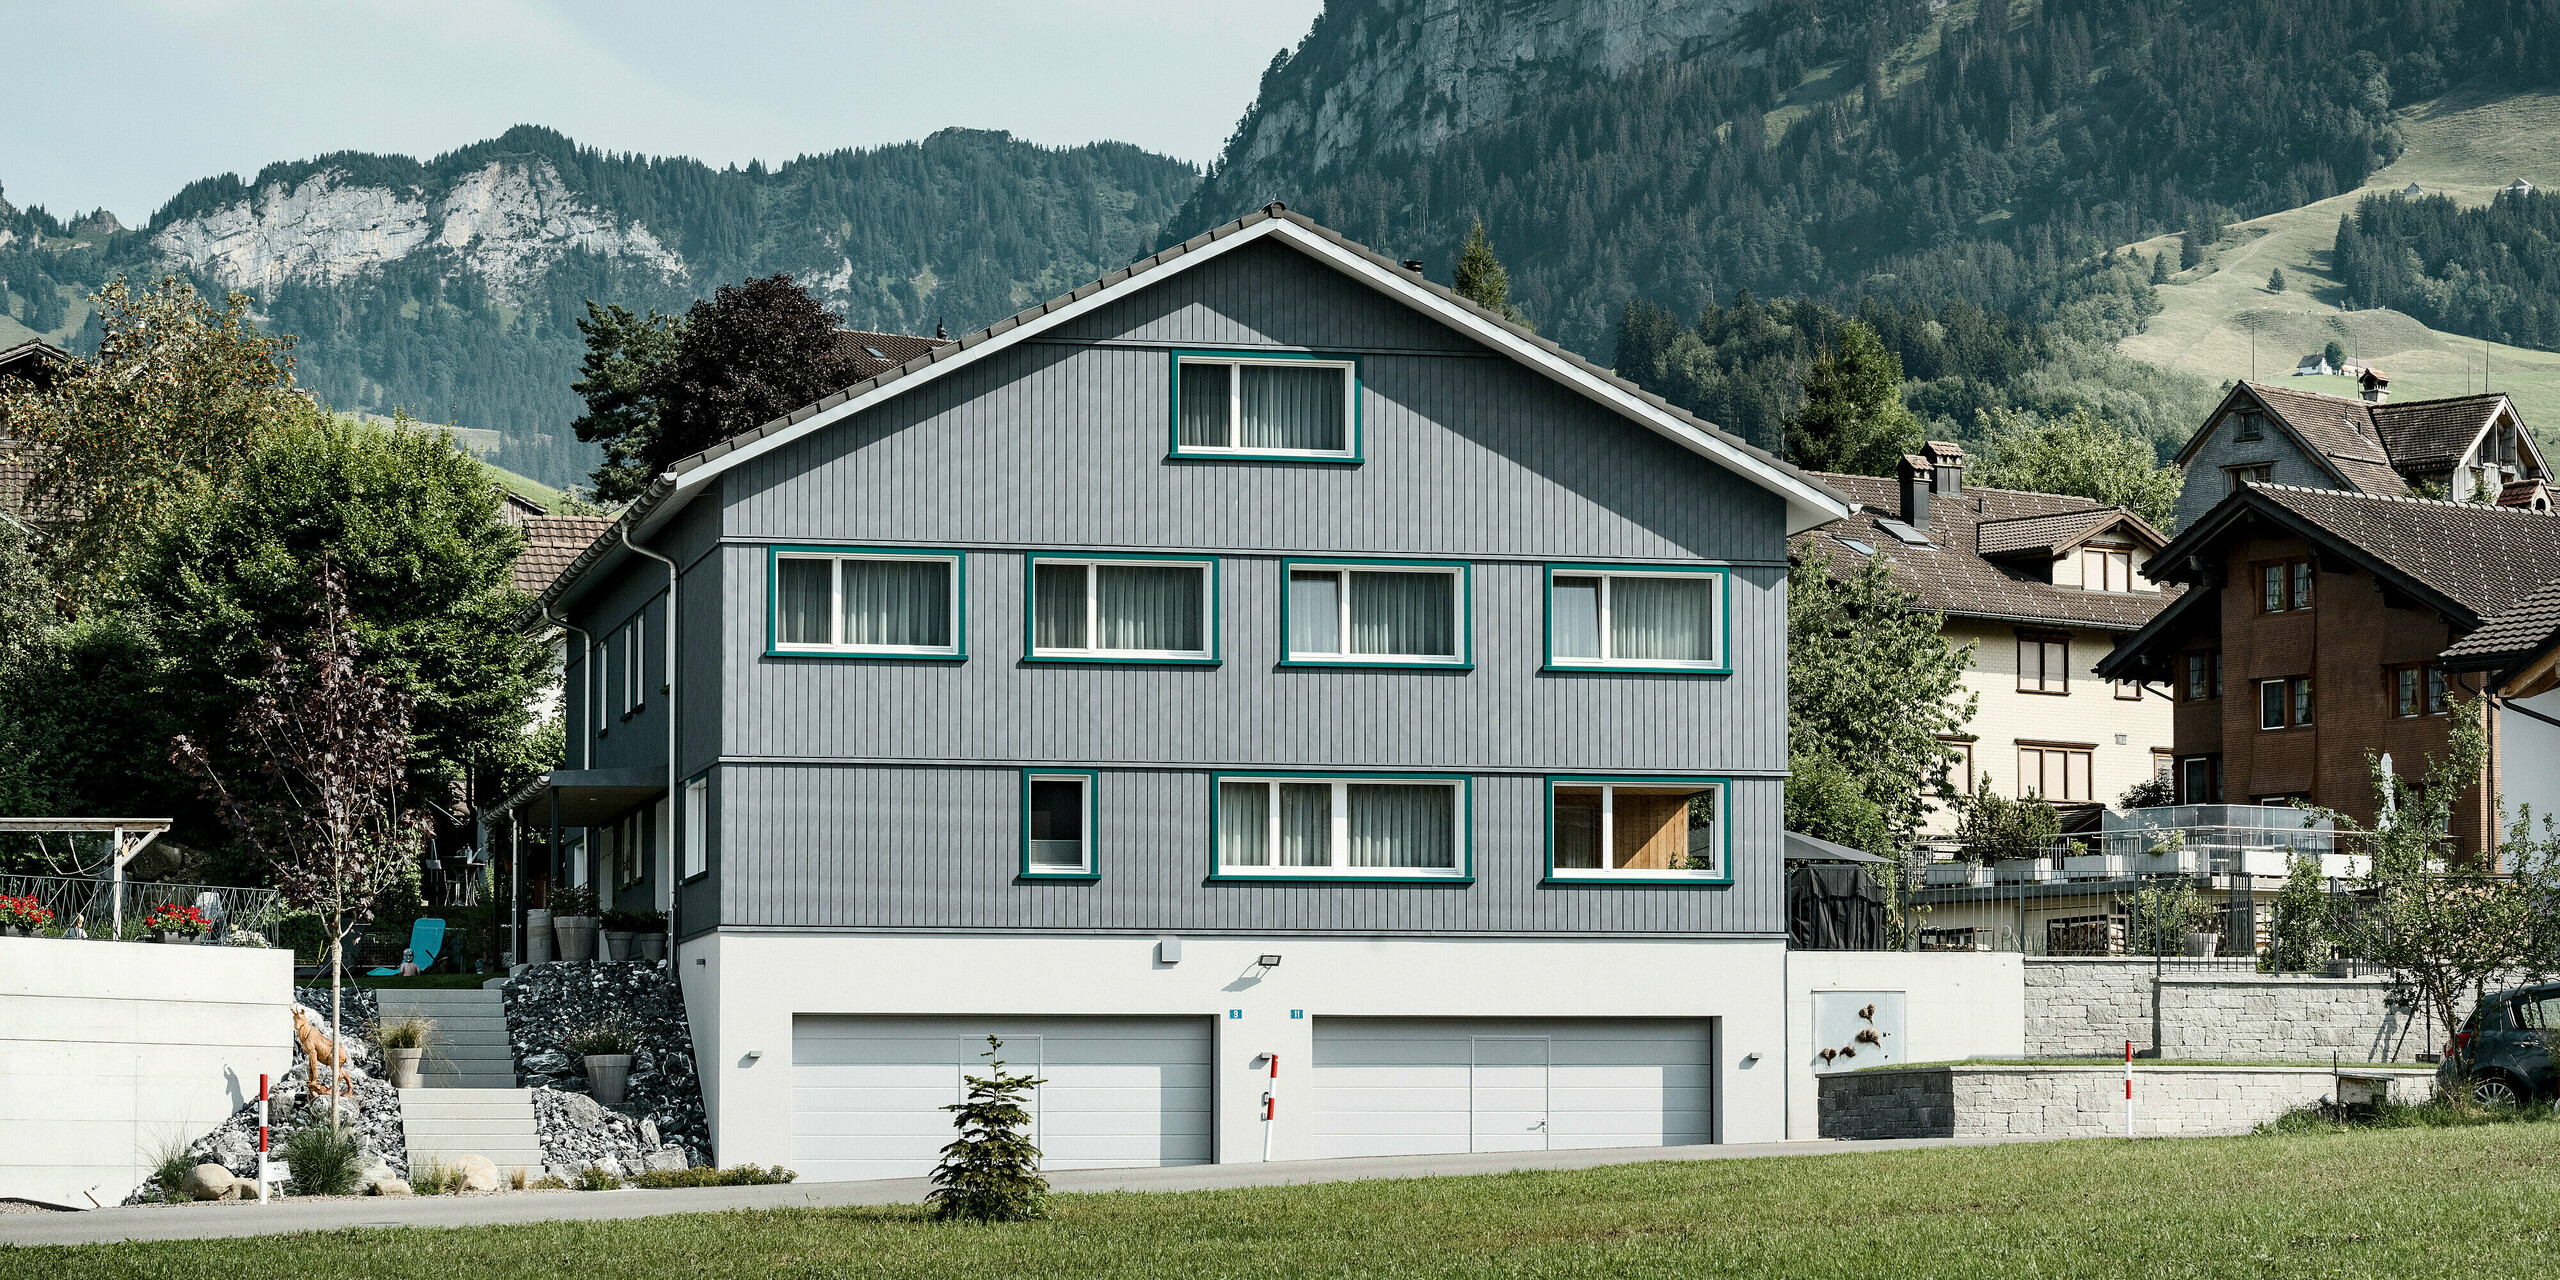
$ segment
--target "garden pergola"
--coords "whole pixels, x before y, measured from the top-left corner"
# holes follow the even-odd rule
[[[59,835],[103,834],[110,838],[112,937],[122,937],[122,890],[125,867],[137,854],[172,827],[172,820],[163,818],[0,817],[0,833]]]

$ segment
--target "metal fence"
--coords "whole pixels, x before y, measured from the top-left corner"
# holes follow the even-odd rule
[[[2047,860],[2016,860],[1987,865],[1932,863],[1898,887],[1891,905],[1899,939],[1910,949],[1934,951],[2002,951],[2056,957],[2180,959],[2184,967],[2266,972],[2316,972],[2345,976],[2379,971],[2352,958],[2334,955],[2317,938],[2309,920],[2291,921],[2285,894],[2285,880],[2240,872],[2185,871],[2076,874]],[[2324,879],[2320,888],[2325,916],[2359,899],[2346,880]]]
[[[137,940],[144,937],[144,920],[165,905],[197,907],[214,926],[210,936],[217,945],[262,947],[274,945],[283,913],[278,893],[269,889],[50,876],[0,875],[0,897],[32,897],[52,914],[51,923],[37,931],[48,936],[64,936],[75,928],[86,938]],[[114,922],[121,918],[121,933]]]

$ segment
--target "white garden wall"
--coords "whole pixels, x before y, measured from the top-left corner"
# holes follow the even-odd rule
[[[257,1094],[259,1074],[279,1075],[290,1065],[292,953],[285,950],[0,937],[0,1196],[79,1208],[116,1204],[147,1175],[162,1145],[185,1142],[213,1128]]]
[[[1790,951],[1787,955],[1787,1138],[1818,1137],[1820,1076],[1862,1065],[1938,1062],[1980,1057],[2016,1057],[2025,1053],[2026,997],[2021,957],[2015,953],[1980,952]],[[1884,1008],[1878,1021],[1895,1021],[1881,1050],[1867,1045],[1861,1058],[1822,1060],[1821,1049],[1848,1047],[1848,1037],[1831,1035],[1839,1044],[1820,1043],[1835,1018],[1817,1018],[1817,1005],[1830,1000],[1862,1008],[1872,994]]]

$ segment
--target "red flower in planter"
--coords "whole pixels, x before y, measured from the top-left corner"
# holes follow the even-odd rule
[[[0,924],[35,928],[50,924],[54,917],[52,912],[43,906],[34,895],[10,896],[0,895]]]
[[[145,919],[144,926],[148,931],[200,935],[210,930],[210,923],[201,911],[195,907],[171,903],[163,905]]]

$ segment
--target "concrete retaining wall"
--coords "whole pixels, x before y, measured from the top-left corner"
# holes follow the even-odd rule
[[[2029,958],[2024,961],[2026,1056],[2114,1056],[2127,1040],[2166,1059],[2326,1061],[2334,1051],[2350,1062],[2396,1061],[2437,1047],[2445,1032],[2388,1003],[2389,982],[2381,978],[2340,979],[2251,973],[2178,960],[2160,962],[2156,994],[2152,959]]]
[[[1817,994],[1893,992],[1904,997],[1899,1039],[1872,1053],[1887,1062],[1921,1062],[2022,1056],[2023,990],[2017,953],[1960,952],[1792,951],[1787,953],[1788,1137],[1811,1138],[1818,1130],[1816,1077],[1835,1066],[1820,1059],[1814,1015]]]
[[[1980,1066],[1885,1068],[1828,1075],[1820,1080],[1820,1137],[1856,1139],[1932,1137],[2092,1137],[2125,1134],[2124,1071],[2119,1067]],[[2133,1129],[2136,1137],[2242,1133],[2289,1110],[2328,1100],[2335,1079],[2326,1068],[2136,1067]],[[2404,1070],[2373,1073],[2389,1076],[2391,1097],[2404,1102],[2420,1101],[2433,1091],[2430,1072]]]
[[[213,1128],[257,1095],[259,1074],[280,1075],[290,1066],[292,954],[287,950],[0,937],[0,1196],[82,1208],[116,1204],[148,1174],[161,1145],[181,1145]]]

